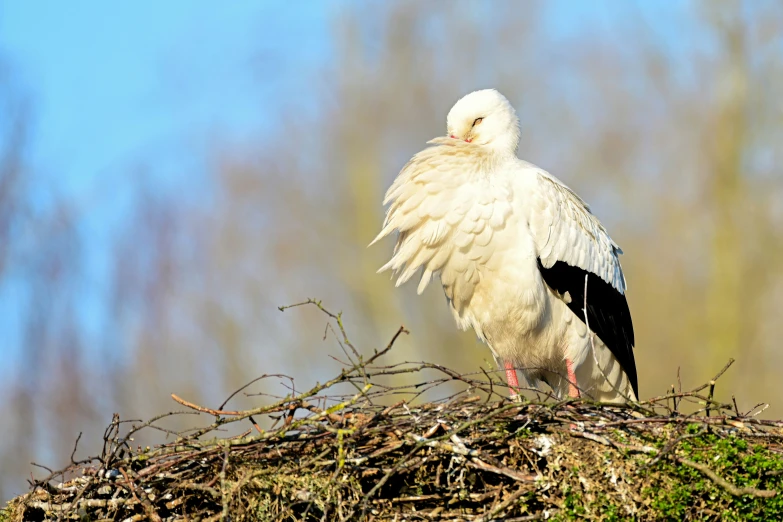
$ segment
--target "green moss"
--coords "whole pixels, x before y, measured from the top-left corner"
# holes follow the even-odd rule
[[[582,519],[587,512],[583,504],[583,497],[575,492],[569,487],[565,495],[564,506],[564,514],[567,520]]]
[[[591,504],[591,511],[595,513],[602,520],[612,522],[627,520],[627,513],[621,507],[614,503],[607,497],[603,494],[599,494],[597,500]]]
[[[698,471],[684,464],[668,460],[660,463],[655,471],[655,485],[646,489],[642,492],[662,519],[677,520],[692,518],[701,510],[705,510],[712,506],[721,506],[721,514],[715,513],[714,517],[724,520],[783,520],[783,496],[779,495],[772,498],[760,498],[750,495],[734,496]],[[733,436],[721,438],[709,433],[682,442],[676,453],[681,458],[708,465],[718,475],[738,488],[747,487],[783,491],[783,457],[760,445],[751,446],[748,442]],[[686,431],[693,435],[699,431],[689,426]]]
[[[685,485],[680,484],[676,484],[668,487],[661,487],[645,488],[642,492],[643,498],[651,500],[651,506],[661,519],[670,520],[683,520],[688,509],[688,502],[691,495],[691,488]]]

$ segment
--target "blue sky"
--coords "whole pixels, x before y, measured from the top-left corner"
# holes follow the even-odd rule
[[[228,2],[219,4],[203,1],[127,2],[114,3],[87,1],[55,2],[0,0],[0,49],[31,91],[37,118],[30,157],[35,168],[57,180],[62,189],[80,194],[112,184],[112,176],[125,172],[129,162],[151,151],[171,149],[172,143],[188,146],[215,133],[238,139],[250,137],[263,125],[262,104],[275,101],[264,88],[275,89],[289,68],[327,59],[331,16],[340,4],[333,2]],[[666,30],[673,15],[682,14],[683,2],[668,2],[667,17],[652,2],[620,3],[610,1],[584,2],[567,0],[547,4],[552,36],[572,37],[588,24],[610,29],[621,15],[636,11],[652,22],[661,21],[654,30]]]
[[[35,117],[27,158],[41,185],[35,196],[45,202],[49,193],[59,193],[76,202],[81,236],[87,238],[85,266],[88,287],[80,313],[87,327],[101,325],[101,288],[108,279],[107,252],[135,174],[144,170],[161,189],[193,190],[192,179],[201,169],[208,143],[216,139],[231,143],[252,143],[265,129],[264,113],[304,71],[330,61],[330,32],[337,9],[344,7],[343,2],[242,1],[219,3],[203,1],[125,2],[0,0],[0,57],[10,62],[15,78],[28,89]],[[639,2],[563,0],[545,3],[547,33],[552,40],[575,38],[586,28],[621,31],[623,15],[642,15],[669,43],[678,41],[670,35],[683,27],[671,23],[689,3],[677,0],[662,8],[655,1]],[[12,286],[0,290],[3,309],[0,333],[8,341],[0,350],[15,350],[17,314]],[[154,161],[153,166],[139,161]]]
[[[179,1],[116,3],[76,1],[72,2],[0,1],[0,58],[10,64],[15,82],[22,85],[33,105],[33,125],[26,157],[39,185],[33,196],[43,206],[52,194],[64,194],[69,201],[75,201],[80,235],[88,241],[84,269],[87,286],[80,314],[89,333],[96,333],[102,321],[101,296],[108,277],[107,256],[116,224],[122,219],[133,175],[144,170],[161,190],[194,186],[187,181],[200,172],[206,142],[217,139],[229,142],[248,141],[264,129],[264,103],[272,103],[293,64],[325,60],[331,4],[317,2],[300,12],[288,2],[232,2],[219,5],[212,2]],[[0,290],[3,311],[0,328],[5,356],[13,356],[20,346],[21,295],[12,281]],[[154,165],[138,163],[152,158]]]
[[[81,193],[92,188],[97,180],[123,170],[127,163],[151,150],[167,148],[184,138],[197,139],[217,130],[227,137],[249,136],[261,123],[256,116],[261,103],[259,80],[251,75],[255,64],[263,68],[265,57],[280,56],[283,48],[291,60],[321,57],[302,55],[324,48],[312,40],[326,39],[328,4],[312,2],[306,11],[299,12],[287,2],[229,2],[216,7],[215,3],[175,1],[130,3],[9,1],[0,3],[0,48],[32,93],[37,121],[30,154],[34,167],[57,178],[65,190]]]

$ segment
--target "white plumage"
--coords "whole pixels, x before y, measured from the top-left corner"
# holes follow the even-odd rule
[[[449,305],[460,329],[471,328],[489,345],[496,360],[505,366],[512,391],[517,384],[514,368],[521,370],[531,386],[546,381],[559,397],[582,394],[597,400],[612,402],[636,400],[636,373],[633,356],[633,331],[625,297],[626,284],[618,257],[621,251],[579,196],[547,172],[515,157],[519,141],[518,118],[508,101],[497,91],[490,89],[470,93],[456,103],[447,117],[448,137],[432,139],[432,146],[416,154],[402,170],[387,192],[383,204],[390,204],[383,227],[373,243],[397,230],[398,238],[392,258],[379,271],[391,269],[396,273],[398,287],[422,270],[417,292],[422,293],[434,275],[439,274]],[[589,327],[596,334],[591,343],[583,305],[586,277]]]

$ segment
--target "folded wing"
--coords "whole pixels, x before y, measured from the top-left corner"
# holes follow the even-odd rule
[[[622,251],[610,237],[604,227],[590,211],[586,203],[567,187],[541,170],[529,192],[529,223],[538,255],[539,269],[546,284],[560,295],[580,320],[589,322],[590,328],[612,352],[627,375],[638,398],[638,387],[633,348],[635,344],[632,321],[625,294],[626,285],[619,258]],[[587,283],[587,319],[584,312],[585,285]]]

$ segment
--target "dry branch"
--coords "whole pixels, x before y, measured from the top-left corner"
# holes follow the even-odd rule
[[[11,520],[56,519],[172,520],[185,518],[198,520],[344,520],[495,520],[582,519],[629,518],[652,520],[660,518],[703,519],[711,513],[760,514],[773,518],[783,507],[779,494],[783,480],[781,423],[740,414],[734,404],[724,405],[714,399],[714,383],[707,397],[697,394],[710,384],[685,392],[670,393],[626,408],[579,400],[553,402],[540,391],[522,402],[512,401],[497,392],[505,387],[485,369],[465,375],[436,364],[411,362],[380,364],[405,329],[400,327],[386,346],[365,356],[349,341],[340,315],[327,311],[319,301],[307,300],[333,320],[349,362],[337,376],[297,394],[292,381],[286,396],[245,411],[223,410],[231,398],[267,374],[239,388],[215,410],[171,395],[192,414],[213,416],[209,425],[177,434],[174,441],[146,449],[130,447],[131,436],[142,429],[170,432],[156,424],[172,414],[159,416],[122,433],[127,422],[115,416],[105,431],[102,455],[76,461],[76,443],[69,466],[33,483],[31,492],[14,500],[6,513]],[[679,489],[688,492],[688,502],[671,513],[659,513],[663,500]],[[223,429],[248,418],[256,428],[231,437]],[[401,374],[416,375],[416,385],[394,385],[393,377]],[[687,415],[681,408],[691,400],[698,407]],[[421,399],[424,393],[444,397],[431,403]],[[272,426],[261,430],[254,417]],[[694,475],[708,478],[707,485],[694,480]],[[712,381],[717,381],[729,364]]]

